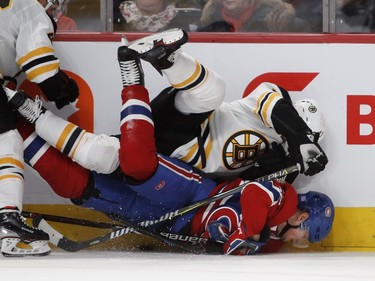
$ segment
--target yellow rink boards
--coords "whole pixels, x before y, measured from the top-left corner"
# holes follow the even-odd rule
[[[328,237],[320,243],[312,245],[307,249],[298,251],[326,251],[330,252],[351,251],[360,251],[375,252],[375,208],[357,207],[335,207],[335,219],[332,231]],[[106,216],[98,212],[72,205],[25,205],[24,210],[39,213],[50,214],[96,221],[107,222],[112,222]],[[129,234],[109,242],[92,247],[96,249],[113,250],[151,249],[172,251],[173,250],[168,246],[162,244],[154,239],[134,234]],[[68,224],[56,223],[51,223],[54,227],[69,238],[78,241],[85,240],[107,233],[109,229],[101,229],[89,227],[85,227]],[[296,251],[290,247],[286,247],[283,251]]]

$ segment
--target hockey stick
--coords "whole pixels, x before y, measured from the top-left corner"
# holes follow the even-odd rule
[[[40,224],[42,218],[43,220],[49,221],[88,227],[92,227],[101,229],[105,229],[109,228],[117,230],[117,229],[127,227],[121,223],[110,223],[102,222],[87,220],[76,218],[65,217],[61,216],[23,211],[21,216],[34,219],[34,223],[37,225]],[[210,241],[209,239],[195,236],[185,235],[173,233],[165,232],[161,232],[158,234],[166,238],[162,241],[165,243],[165,239],[169,239],[168,242],[170,245],[169,240],[181,242],[186,245],[203,244],[207,244],[217,243],[212,240]],[[74,244],[76,241],[66,242],[70,240],[65,237],[65,241],[64,244]],[[54,233],[54,236],[58,235],[56,230],[49,229],[50,233]],[[134,233],[139,233],[136,231],[130,231]],[[76,246],[71,248],[78,247]],[[214,247],[210,247],[211,249]]]
[[[159,233],[149,229],[145,229],[136,225],[131,224],[127,222],[114,228],[111,232],[95,238],[80,242],[69,239],[48,224],[46,220],[41,217],[33,217],[33,224],[50,235],[50,243],[59,248],[69,252],[75,252],[95,245],[100,243],[109,241],[130,233],[142,234],[156,239],[168,245],[177,247],[184,252],[187,252],[195,254],[212,253],[217,253],[221,252],[220,244],[213,240],[194,236],[189,236],[171,233],[165,233],[163,232]]]
[[[94,221],[76,218],[73,218],[60,216],[48,214],[36,213],[27,211],[23,211],[22,214],[23,217],[32,219],[37,217],[41,217],[46,220],[48,221],[62,223],[67,224],[71,224],[81,226],[99,228],[103,229],[110,228],[121,227],[125,226],[123,224],[111,223]]]
[[[146,226],[153,225],[176,217],[186,213],[192,210],[232,195],[238,192],[251,181],[245,181],[240,186],[219,194],[213,196],[204,200],[202,200],[191,205],[166,214],[155,220],[150,220],[144,221],[137,225],[133,225],[124,222],[124,227],[120,227],[102,236],[85,241],[78,242],[70,240],[65,237],[60,233],[53,229],[44,219],[40,219],[39,223],[37,223],[38,227],[50,234],[52,244],[67,251],[74,252],[97,244],[103,242],[108,241],[132,232],[136,231],[142,234],[150,236],[169,244],[175,245],[187,251],[186,247],[180,245],[167,239],[160,234],[146,228]],[[265,176],[259,178],[253,181],[267,181],[286,176],[291,173],[299,171],[299,165],[294,165]],[[195,249],[189,252],[197,252]]]

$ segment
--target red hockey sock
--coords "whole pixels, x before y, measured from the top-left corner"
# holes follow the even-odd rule
[[[81,197],[87,185],[88,181],[89,171],[73,161],[65,155],[63,154],[36,135],[32,137],[32,134],[35,130],[32,124],[24,122],[18,124],[17,128],[21,135],[24,141],[28,138],[27,142],[27,146],[25,149],[25,157],[27,157],[29,161],[29,165],[38,172],[43,179],[48,183],[56,194],[65,198],[77,199]]]
[[[154,135],[154,128],[151,111],[149,104],[149,98],[147,89],[140,85],[134,85],[123,88],[122,95],[121,128],[120,155],[120,165],[123,172],[128,176],[139,181],[147,180],[156,171],[158,163]]]

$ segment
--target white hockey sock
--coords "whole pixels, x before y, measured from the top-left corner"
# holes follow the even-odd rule
[[[67,155],[74,161],[86,168],[101,173],[111,173],[118,167],[119,163],[118,154],[119,144],[119,140],[116,138],[103,135],[97,135],[87,132],[79,127],[55,115],[51,112],[47,110],[44,114],[41,115],[35,124],[37,134],[51,145],[63,153]]]
[[[0,135],[0,209],[8,206],[11,207],[17,207],[20,212],[22,209],[23,200],[24,182],[23,175],[24,171],[23,154],[23,142],[21,137],[17,130],[12,130]]]
[[[182,83],[187,80],[191,80],[191,78],[197,71],[198,66],[199,68],[199,63],[195,59],[189,55],[183,52],[180,49],[175,52],[175,61],[173,65],[169,68],[162,71],[166,76],[169,82],[173,87],[180,88],[178,85]]]

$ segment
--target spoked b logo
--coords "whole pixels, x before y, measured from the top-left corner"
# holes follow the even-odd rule
[[[251,165],[254,163],[253,157],[260,151],[268,150],[269,144],[265,137],[258,133],[254,131],[249,130],[245,130],[236,133],[229,138],[226,142],[223,148],[223,161],[227,169],[232,170]]]

